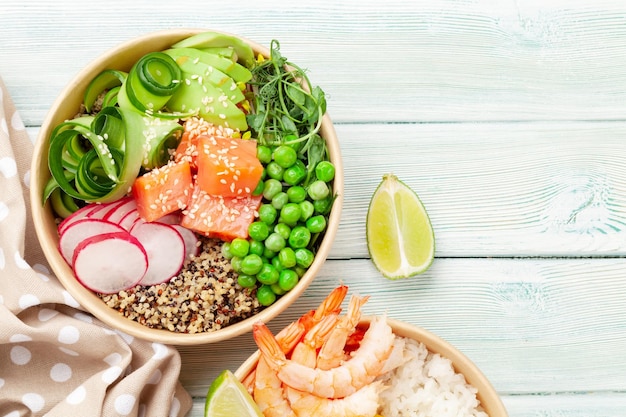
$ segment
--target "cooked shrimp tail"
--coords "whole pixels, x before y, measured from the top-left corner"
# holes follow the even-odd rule
[[[339,319],[337,314],[332,314],[325,317],[318,323],[307,333],[299,344],[295,347],[291,356],[291,360],[298,362],[309,367],[315,367],[317,362],[317,350],[323,345],[334,328]]]
[[[316,368],[311,368],[292,360],[287,359],[276,340],[267,327],[260,323],[254,326],[253,333],[254,338],[269,366],[276,371],[279,379],[285,384],[297,390],[304,391],[318,396],[330,398],[340,398],[350,395],[366,385],[370,384],[380,373],[393,347],[394,335],[384,316],[372,320],[359,348],[353,352],[352,357],[340,366],[327,370]]]
[[[361,308],[368,300],[370,296],[361,297],[353,295],[350,300],[349,306],[346,315],[342,317],[338,325],[334,328],[321,348],[317,360],[317,367],[321,369],[330,369],[339,366],[345,358],[344,349],[349,336],[354,332],[361,318]]]
[[[255,372],[255,377],[253,385],[254,398],[265,417],[291,417],[295,416],[289,403],[286,398],[282,383],[270,366],[267,360],[262,355],[259,359]],[[303,326],[299,321],[295,321],[281,331],[275,338],[264,324],[258,323],[253,326],[253,336],[256,332],[269,333],[276,344],[275,348],[284,354],[289,353],[301,339],[305,330]],[[266,333],[262,337],[269,337]],[[256,330],[258,326],[261,330]]]

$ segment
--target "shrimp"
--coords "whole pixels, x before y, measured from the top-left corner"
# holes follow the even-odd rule
[[[260,409],[266,417],[290,417],[295,416],[288,401],[285,397],[282,382],[271,368],[264,357],[261,355],[254,373],[253,394],[255,400]],[[292,323],[277,334],[276,340],[280,350],[285,354],[289,353],[301,339],[305,332],[305,328],[301,321],[299,320]]]
[[[341,309],[340,307],[348,291],[348,287],[344,285],[340,285],[334,289],[329,294],[316,309],[310,311],[300,318],[308,332],[311,328],[326,316],[335,313],[340,313]]]
[[[291,360],[295,361],[304,365],[312,368],[316,366],[317,358],[317,351],[324,343],[327,339],[328,336],[334,328],[339,318],[337,314],[332,314],[325,317],[314,326],[306,334],[300,343],[296,345],[291,356]]]
[[[325,343],[322,346],[317,359],[317,367],[326,370],[339,366],[344,359],[344,348],[349,337],[355,330],[361,318],[361,307],[369,298],[368,296],[362,297],[352,295],[347,313],[342,318],[337,327],[333,329]]]
[[[361,388],[351,395],[338,399],[323,398],[307,393],[293,389],[289,389],[288,394],[288,399],[295,413],[299,417],[327,416],[364,417],[372,417],[376,415],[379,407],[379,392],[384,389],[381,381],[376,381]]]
[[[328,416],[357,416],[361,417],[374,416],[378,408],[378,396],[381,382],[375,382],[360,389],[354,393],[341,399],[331,399],[319,397],[284,385],[286,392],[287,399],[292,409],[298,417],[327,415]],[[290,359],[306,366],[315,367],[317,362],[316,353],[318,348],[323,345],[335,327],[339,317],[335,314],[327,316],[323,319],[307,333],[301,342],[294,349]]]
[[[270,367],[266,359],[261,355],[255,370],[245,380],[252,391],[253,396],[265,417],[282,416],[288,417],[295,416],[286,398],[282,382]],[[340,286],[330,293],[317,309],[311,311],[301,317],[297,321],[293,322],[275,336],[280,350],[283,354],[287,355],[298,345],[305,333],[310,334],[309,330],[323,322],[325,318],[334,315],[334,322],[347,291],[348,286]]]
[[[279,379],[285,384],[295,389],[322,397],[333,398],[341,398],[352,394],[361,388],[371,383],[380,373],[393,348],[394,335],[384,316],[372,320],[359,348],[353,352],[351,358],[337,367],[327,370],[316,368],[311,368],[287,358],[269,329],[263,323],[257,323],[253,328],[253,337],[269,366],[276,372]]]

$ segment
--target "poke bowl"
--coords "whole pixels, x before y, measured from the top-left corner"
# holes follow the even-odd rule
[[[361,316],[359,310],[369,297],[352,296],[346,314],[337,316],[336,303],[328,300],[345,296],[347,287],[336,287],[316,311],[327,310],[319,316],[313,310],[274,335],[261,323],[254,324],[253,335],[259,348],[234,373],[262,413],[268,415],[320,415],[352,415],[384,417],[415,415],[432,415],[490,417],[508,417],[507,412],[496,390],[476,365],[464,354],[449,343],[423,328],[382,315]]]
[[[251,330],[254,321],[270,321],[294,302],[308,287],[328,256],[338,227],[343,201],[343,172],[339,146],[322,89],[311,83],[302,69],[282,56],[277,40],[267,47],[233,34],[202,29],[173,29],[142,35],[109,50],[80,71],[56,99],[43,122],[35,146],[31,168],[30,193],[33,220],[40,245],[54,275],[82,307],[109,326],[136,337],[176,345],[204,344],[228,339]]]

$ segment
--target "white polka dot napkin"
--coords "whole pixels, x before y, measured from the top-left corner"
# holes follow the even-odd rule
[[[179,383],[180,357],[175,348],[134,338],[110,329],[83,310],[49,271],[35,234],[30,216],[30,204],[28,196],[29,169],[33,147],[20,118],[0,78],[0,417],[42,416],[53,417],[121,416],[170,417],[185,416],[191,407],[191,398]]]

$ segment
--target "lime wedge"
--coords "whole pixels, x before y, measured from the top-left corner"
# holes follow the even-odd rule
[[[263,415],[252,397],[241,382],[236,378],[232,372],[228,370],[224,370],[212,383],[208,391],[205,406],[205,417],[229,417],[233,416],[246,417],[263,417]]]
[[[381,182],[373,194],[368,210],[366,222],[366,235],[368,248],[372,261],[383,276],[389,279],[405,278],[419,274],[427,270],[434,260],[435,244],[434,232],[428,215],[422,203],[416,193],[393,174],[385,174]]]

